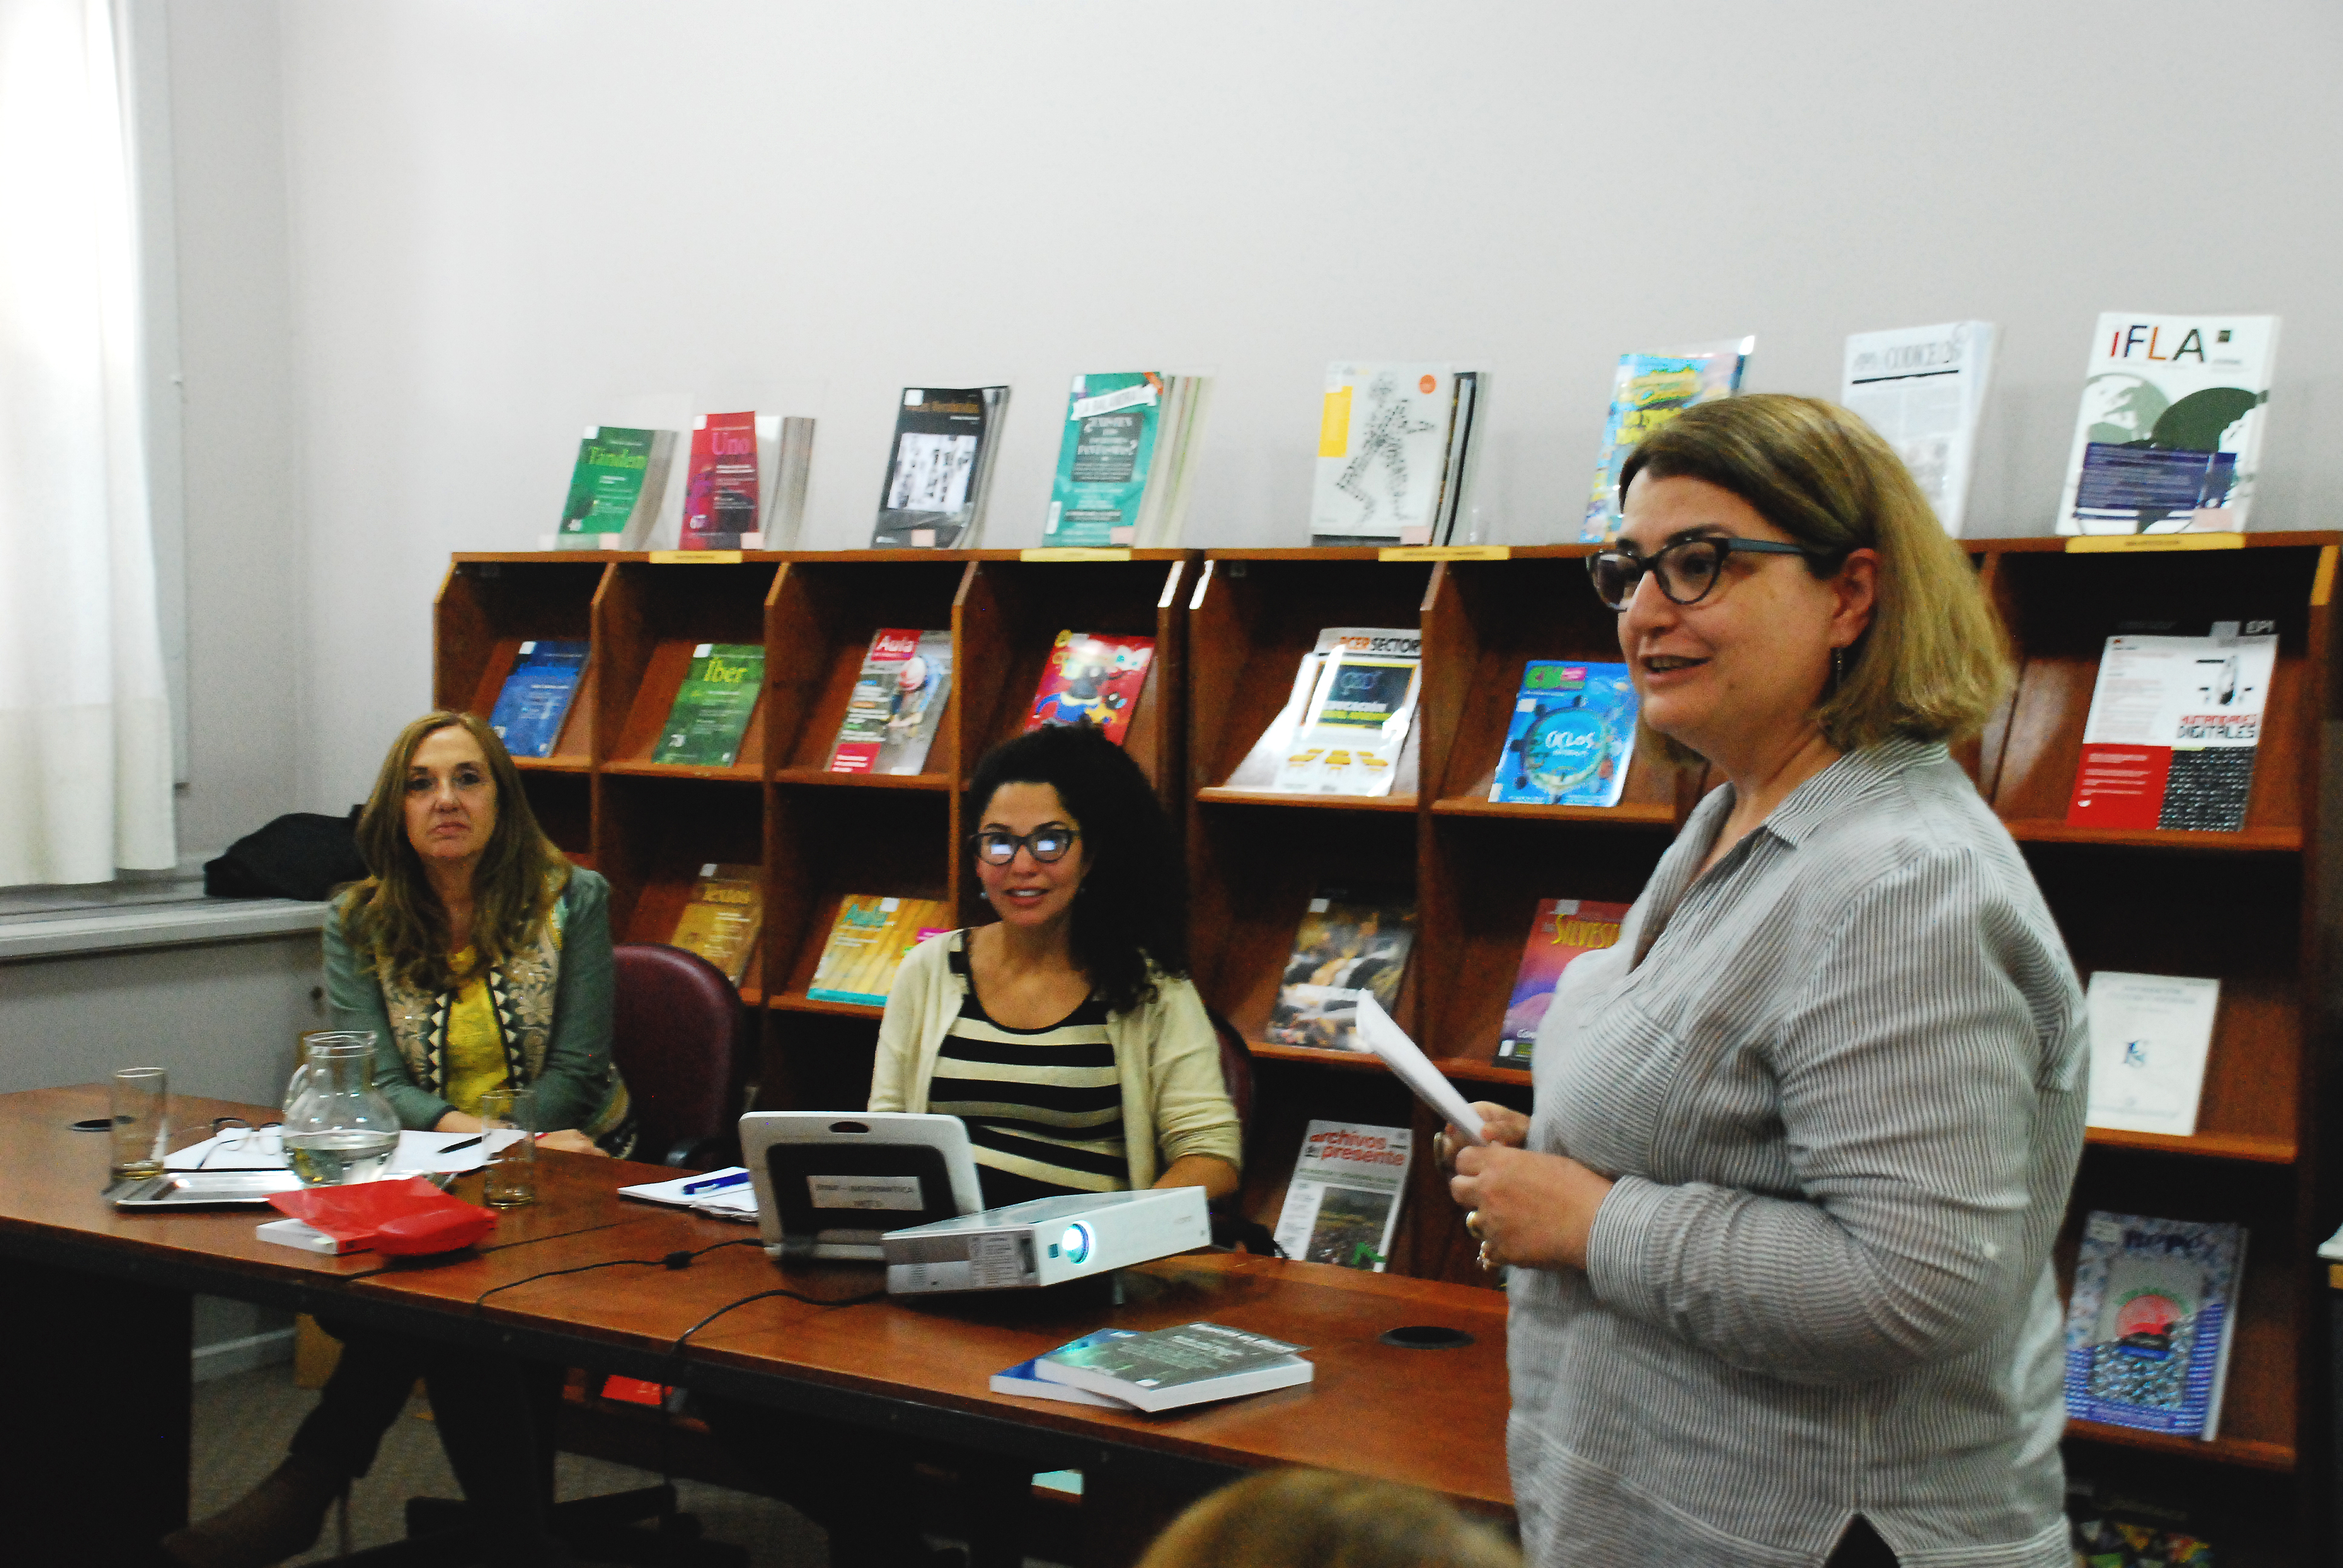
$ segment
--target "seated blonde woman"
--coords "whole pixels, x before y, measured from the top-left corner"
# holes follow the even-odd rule
[[[375,1033],[375,1081],[407,1129],[477,1131],[481,1096],[507,1085],[535,1089],[542,1148],[625,1155],[634,1126],[627,1091],[610,1060],[613,965],[605,880],[568,863],[537,826],[509,754],[478,717],[440,711],[409,723],[389,750],[357,831],[371,876],[337,894],[325,932],[327,997],[334,1028]],[[286,1462],[239,1503],[166,1540],[166,1553],[194,1568],[255,1568],[302,1552],[318,1537],[329,1503],[370,1468],[378,1443],[419,1377],[427,1384],[443,1445],[468,1499],[498,1536],[498,1563],[561,1562],[544,1513],[551,1492],[549,1429],[559,1372],[329,1322],[344,1351],[318,1403],[294,1435]]]

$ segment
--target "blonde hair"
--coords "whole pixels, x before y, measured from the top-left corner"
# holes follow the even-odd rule
[[[496,820],[474,875],[475,900],[472,938],[477,967],[493,967],[533,942],[569,875],[569,862],[538,828],[518,770],[495,730],[476,715],[437,709],[407,724],[393,742],[355,830],[357,846],[373,875],[339,891],[336,897],[351,945],[377,959],[388,957],[396,978],[438,992],[458,984],[449,959],[450,925],[407,832],[404,805],[407,775],[417,750],[430,735],[449,728],[462,728],[478,741],[495,787]]]
[[[1826,741],[1845,752],[1896,737],[1954,740],[1979,730],[2013,679],[2006,636],[1959,543],[1947,535],[1897,453],[1855,414],[1817,398],[1756,393],[1688,408],[1645,439],[1622,467],[1621,496],[1636,477],[1696,478],[1733,493],[1795,540],[1826,558],[1807,564],[1818,578],[1830,576],[1855,548],[1873,548],[1879,556],[1876,595],[1869,628],[1848,651],[1843,673],[1814,715]],[[1694,754],[1670,740],[1661,749],[1680,763]]]
[[[1167,1528],[1141,1560],[1139,1568],[1219,1568],[1229,1563],[1255,1568],[1521,1568],[1520,1553],[1492,1529],[1469,1521],[1444,1500],[1417,1488],[1322,1471],[1292,1469],[1256,1475],[1229,1485],[1193,1504]]]

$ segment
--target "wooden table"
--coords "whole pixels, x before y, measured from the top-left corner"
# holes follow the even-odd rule
[[[1507,1515],[1503,1297],[1494,1292],[1236,1254],[1191,1253],[1121,1272],[1119,1305],[1101,1285],[1013,1294],[865,1300],[884,1284],[876,1265],[775,1266],[756,1245],[722,1246],[679,1270],[659,1264],[666,1255],[754,1239],[753,1229],[616,1198],[615,1187],[673,1173],[583,1155],[543,1158],[538,1204],[505,1214],[480,1247],[441,1260],[312,1255],[257,1241],[256,1211],[121,1216],[102,1202],[107,1141],[70,1123],[105,1111],[102,1087],[0,1095],[0,1386],[14,1407],[0,1455],[0,1499],[27,1563],[116,1562],[186,1519],[190,1292],[221,1294],[684,1386],[1085,1472],[1086,1557],[1101,1563],[1128,1561],[1171,1511],[1236,1473],[1271,1465],[1313,1464],[1427,1486],[1477,1512]],[[1099,1326],[1152,1328],[1203,1318],[1304,1344],[1318,1371],[1312,1385],[1156,1417],[996,1394],[986,1386],[991,1373]],[[1380,1342],[1384,1331],[1424,1323],[1464,1330],[1474,1342],[1459,1350],[1405,1350]],[[798,1293],[749,1302],[699,1329],[679,1353],[677,1338],[727,1304],[777,1288]],[[181,1123],[250,1111],[180,1098]]]

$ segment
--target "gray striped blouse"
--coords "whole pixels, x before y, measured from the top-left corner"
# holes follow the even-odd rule
[[[1573,964],[1539,1033],[1532,1147],[1572,1155],[1617,1181],[1598,1211],[1584,1272],[1518,1270],[1511,1273],[1511,1467],[1525,1544],[1538,1564],[1817,1564],[1859,1513],[1910,1567],[2064,1568],[2059,1300],[2048,1257],[2080,1151],[2086,1056],[2080,991],[2059,935],[2018,849],[1940,744],[1896,741],[1845,756],[1805,784],[1703,877],[1694,877],[1732,803],[1728,789],[1704,800],[1631,910],[1617,946]]]

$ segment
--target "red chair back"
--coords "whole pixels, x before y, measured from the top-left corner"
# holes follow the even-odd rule
[[[735,1054],[743,1036],[745,1011],[737,990],[722,972],[696,954],[660,943],[615,945],[613,1057],[628,1085],[639,1121],[636,1158],[672,1164],[690,1161],[696,1145],[727,1140],[736,1132],[738,1108],[733,1100]]]

